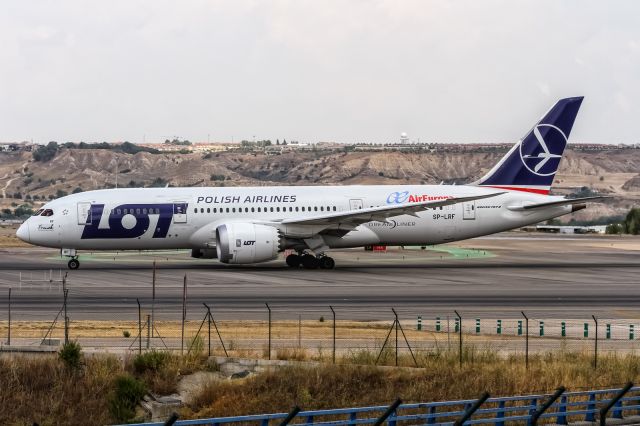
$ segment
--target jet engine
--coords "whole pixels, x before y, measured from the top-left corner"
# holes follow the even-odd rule
[[[237,222],[222,224],[216,228],[216,246],[217,256],[221,262],[232,264],[243,264],[263,262],[271,260],[277,257],[278,252],[282,250],[282,238],[277,228],[270,226],[258,224]]]

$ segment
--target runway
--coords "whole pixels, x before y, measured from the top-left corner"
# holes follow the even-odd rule
[[[189,312],[202,311],[204,302],[212,306],[219,317],[255,319],[265,317],[267,302],[277,318],[315,317],[330,314],[329,306],[333,306],[342,319],[378,320],[389,318],[392,306],[402,315],[452,315],[454,309],[471,316],[515,318],[523,310],[535,318],[589,318],[592,314],[605,318],[640,318],[640,239],[631,237],[536,235],[512,233],[425,249],[390,249],[385,253],[345,250],[332,253],[338,266],[335,270],[293,270],[285,267],[282,259],[257,266],[227,266],[213,260],[191,259],[187,252],[127,253],[87,254],[81,258],[81,269],[68,272],[68,308],[74,319],[112,319],[137,318],[137,297],[146,310],[152,304],[152,262],[157,261],[155,309],[168,319],[178,319],[182,310],[183,278],[187,277],[187,307]],[[50,318],[61,308],[62,292],[56,280],[66,263],[55,251],[35,248],[4,249],[0,261],[0,307],[11,286],[14,316]],[[52,269],[54,282],[44,281],[44,275],[48,277]],[[0,308],[0,321],[7,315]]]

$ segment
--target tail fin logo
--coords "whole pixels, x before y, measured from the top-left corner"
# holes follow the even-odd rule
[[[523,165],[532,173],[538,176],[550,176],[556,173],[565,146],[567,142],[567,137],[561,129],[551,124],[538,124],[533,130],[533,134],[535,138],[528,137],[523,140],[520,145],[520,155]]]

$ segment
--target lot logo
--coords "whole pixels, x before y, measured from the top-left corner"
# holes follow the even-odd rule
[[[387,204],[401,204],[406,202],[409,198],[409,191],[405,191],[403,192],[394,192],[390,194],[387,198]]]
[[[155,224],[152,238],[166,238],[174,214],[185,214],[187,207],[186,203],[177,204],[168,203],[164,204],[124,204],[115,207],[108,212],[108,226],[99,227],[104,213],[104,204],[92,204],[80,239],[120,239],[141,237],[150,229],[152,217],[158,219]]]
[[[523,164],[530,172],[538,176],[550,176],[556,173],[565,146],[567,142],[567,137],[558,127],[548,124],[539,124],[533,130],[534,137],[530,136],[524,139],[520,145],[520,156]]]

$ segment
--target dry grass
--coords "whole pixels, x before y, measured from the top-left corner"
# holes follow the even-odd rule
[[[2,424],[31,424],[35,422],[41,425],[73,425],[81,423],[88,424],[107,424],[112,420],[109,414],[107,395],[112,389],[114,377],[122,371],[121,364],[117,359],[110,357],[91,358],[86,360],[85,368],[79,372],[68,371],[54,356],[33,358],[17,356],[0,358],[0,405],[3,415]]]
[[[464,364],[460,368],[456,352],[436,351],[418,354],[418,363],[422,368],[394,368],[373,366],[378,352],[356,351],[338,357],[336,366],[326,363],[290,367],[236,381],[213,381],[204,385],[197,394],[191,396],[189,405],[182,410],[181,418],[237,415],[287,411],[295,404],[305,409],[316,409],[388,404],[399,396],[406,402],[464,399],[476,397],[486,390],[494,396],[548,392],[562,384],[570,390],[578,390],[619,386],[629,380],[640,380],[640,355],[606,355],[600,357],[598,369],[593,370],[591,353],[559,352],[531,356],[528,370],[521,356],[503,356],[494,351],[469,348],[464,352]],[[96,356],[87,358],[80,372],[68,371],[55,356],[38,357],[12,356],[0,357],[0,403],[6,424],[79,424],[106,424],[114,421],[109,412],[109,399],[113,393],[116,377],[127,372],[143,380],[149,389],[161,394],[175,393],[180,377],[196,371],[216,369],[202,355],[202,342],[196,342],[194,351],[184,358],[160,353],[161,363],[146,362],[146,368],[135,367],[132,357],[122,361],[110,356]],[[277,352],[278,358],[302,360],[310,358],[308,352],[292,350]],[[392,350],[384,350],[380,361],[387,365],[396,362]],[[399,364],[411,365],[412,361],[408,354],[401,354]]]
[[[585,353],[567,353],[532,356],[528,371],[521,357],[513,356],[505,359],[492,352],[468,350],[465,354],[465,364],[460,369],[456,354],[436,353],[419,358],[422,369],[407,369],[383,368],[364,365],[321,365],[310,368],[294,367],[254,376],[242,381],[226,382],[212,382],[204,386],[202,390],[182,412],[183,418],[240,415],[287,411],[296,404],[305,409],[317,409],[388,404],[399,397],[408,402],[447,400],[474,398],[486,390],[494,396],[548,392],[561,385],[573,390],[619,386],[629,380],[640,379],[640,357],[633,355],[622,356],[610,355],[601,358],[597,371],[592,368],[592,355]],[[377,354],[361,352],[340,361],[372,362]],[[410,364],[405,356],[402,364]]]

